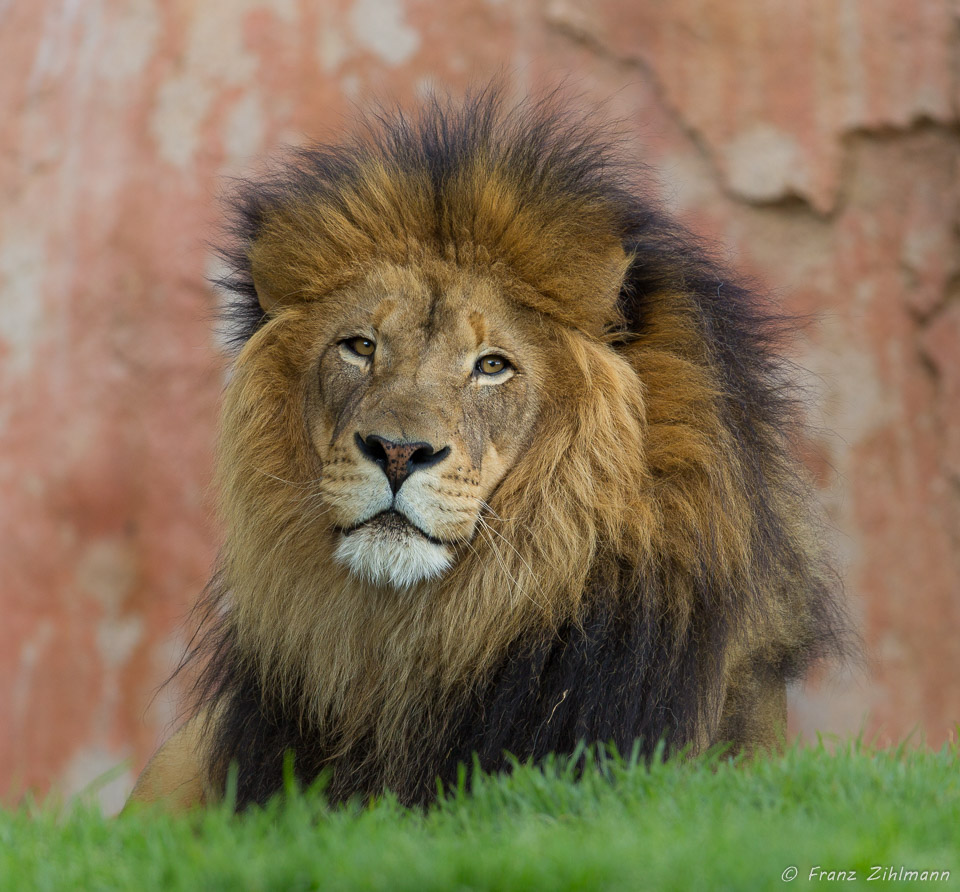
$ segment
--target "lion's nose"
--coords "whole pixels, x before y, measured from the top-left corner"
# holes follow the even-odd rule
[[[449,446],[436,450],[431,444],[424,442],[395,442],[376,435],[369,435],[365,438],[356,432],[355,441],[361,453],[368,459],[381,466],[388,479],[392,492],[396,494],[406,479],[415,472],[436,464],[448,456],[451,450]]]

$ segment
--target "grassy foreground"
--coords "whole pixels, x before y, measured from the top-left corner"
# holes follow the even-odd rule
[[[937,752],[877,751],[855,743],[832,754],[824,746],[792,748],[785,756],[738,764],[714,758],[643,766],[616,759],[575,782],[561,762],[539,770],[521,766],[509,777],[479,777],[471,793],[454,793],[425,814],[404,809],[388,798],[367,806],[330,811],[316,792],[294,795],[238,817],[221,808],[175,818],[143,812],[109,820],[87,805],[60,812],[47,806],[0,813],[0,890],[130,890],[463,889],[785,889],[833,886],[827,871],[856,871],[857,882],[867,887],[914,886],[960,889],[960,753],[955,745]],[[950,871],[948,880],[891,879],[885,869]],[[818,864],[825,874],[810,880],[810,870]],[[875,880],[867,881],[877,864],[883,869]]]

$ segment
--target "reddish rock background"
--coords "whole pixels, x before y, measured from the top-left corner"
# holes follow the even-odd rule
[[[591,105],[603,101],[659,176],[659,191],[671,207],[794,310],[813,317],[795,348],[807,380],[814,437],[809,447],[853,607],[868,645],[868,662],[859,675],[823,678],[791,694],[793,731],[855,733],[896,741],[917,728],[936,746],[953,733],[960,715],[960,262],[958,238],[960,7],[947,0],[465,0],[55,0],[0,1],[0,707],[0,797],[11,802],[27,789],[74,792],[123,759],[129,764],[101,793],[112,809],[175,716],[175,691],[157,691],[184,645],[186,611],[203,584],[217,547],[208,486],[223,362],[210,324],[218,301],[205,282],[221,181],[281,145],[334,134],[374,94],[409,101],[435,83],[455,90],[503,71],[518,94],[565,79]]]

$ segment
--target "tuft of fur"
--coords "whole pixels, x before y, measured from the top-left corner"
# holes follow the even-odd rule
[[[364,528],[353,532],[342,540],[334,553],[334,559],[352,571],[355,576],[375,586],[391,585],[404,591],[419,582],[441,576],[453,564],[450,550],[444,545],[431,542],[415,532],[407,532],[401,540],[381,529]]]
[[[239,355],[224,403],[219,472],[226,540],[220,569],[209,586],[207,630],[195,655],[207,660],[198,692],[208,711],[208,767],[213,787],[221,786],[230,761],[239,764],[238,802],[262,801],[280,788],[284,752],[293,750],[301,779],[330,770],[329,794],[336,799],[393,789],[406,802],[427,802],[475,752],[488,770],[507,766],[506,752],[522,759],[575,748],[581,740],[652,749],[658,740],[696,750],[738,731],[724,706],[800,676],[813,660],[845,650],[846,625],[807,505],[808,485],[792,455],[798,415],[777,343],[786,325],[716,264],[692,236],[662,214],[592,123],[562,113],[553,99],[508,108],[492,90],[458,104],[435,100],[415,115],[383,114],[343,146],[301,149],[263,181],[246,183],[237,193],[234,242],[225,253]],[[564,361],[544,384],[535,438],[483,508],[479,534],[456,562],[425,539],[418,561],[370,550],[372,532],[356,533],[332,546],[322,513],[306,510],[320,468],[304,431],[302,361],[310,342],[310,312],[325,301],[335,313],[337,297],[380,262],[443,275],[483,275],[542,316],[544,336],[561,347]],[[378,588],[385,579],[415,592]]]

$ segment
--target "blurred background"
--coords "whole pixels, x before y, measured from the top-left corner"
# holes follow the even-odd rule
[[[71,794],[126,759],[100,796],[107,808],[118,808],[141,766],[176,719],[177,689],[160,690],[190,635],[187,612],[203,586],[218,547],[210,487],[217,407],[226,364],[213,329],[218,299],[204,279],[217,271],[210,252],[224,183],[282,145],[335,137],[371,97],[411,102],[435,85],[457,91],[501,72],[517,96],[564,81],[591,107],[603,102],[655,174],[650,187],[680,217],[788,308],[813,318],[792,347],[804,379],[813,433],[805,454],[820,489],[852,609],[868,647],[860,672],[822,674],[791,693],[791,734],[861,733],[883,744],[909,735],[939,747],[960,722],[960,265],[957,194],[960,153],[960,7],[952,0],[153,0],[0,0],[0,801],[13,802],[26,790]]]

